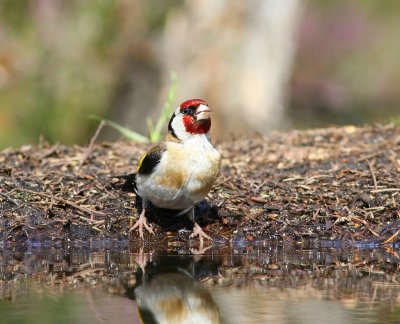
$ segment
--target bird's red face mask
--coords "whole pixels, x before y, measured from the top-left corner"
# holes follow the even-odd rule
[[[198,99],[192,99],[194,100],[189,100],[181,104],[180,111],[183,115],[183,123],[187,132],[191,134],[205,134],[209,132],[211,125],[211,117],[212,113],[208,105],[204,100]]]
[[[208,105],[204,100],[198,99],[194,99],[183,102],[180,106],[175,112],[173,117],[171,119],[169,126],[169,131],[173,134],[178,138],[182,140],[192,135],[199,134],[206,134],[210,131],[211,125],[211,118],[212,112]]]

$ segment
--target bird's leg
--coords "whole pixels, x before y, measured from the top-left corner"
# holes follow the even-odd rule
[[[134,258],[135,261],[141,269],[143,274],[145,274],[145,269],[152,256],[152,252],[148,253],[144,253],[144,249],[143,245],[139,248],[139,252]]]
[[[140,238],[143,239],[144,239],[143,232],[143,226],[150,234],[154,234],[153,229],[152,231],[152,226],[147,223],[147,220],[145,216],[145,213],[147,205],[148,205],[146,201],[143,198],[142,205],[142,211],[139,217],[139,218],[134,225],[130,228],[129,232],[134,231],[137,227],[138,229]]]
[[[193,232],[190,236],[190,238],[192,238],[198,236],[200,241],[200,246],[202,250],[204,239],[205,238],[212,241],[212,238],[205,233],[195,220],[194,213],[194,207],[190,210],[189,215],[189,217],[194,224]]]

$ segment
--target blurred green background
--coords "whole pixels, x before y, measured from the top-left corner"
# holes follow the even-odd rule
[[[319,127],[335,124],[362,124],[368,122],[385,122],[400,115],[400,43],[398,39],[400,30],[400,1],[357,0],[353,1],[289,0],[283,5],[276,0],[261,2],[222,1],[217,4],[209,0],[199,3],[181,0],[0,0],[0,148],[38,143],[40,137],[51,143],[86,144],[99,123],[87,117],[92,114],[107,117],[142,133],[146,133],[145,116],[157,116],[167,93],[170,71],[176,71],[178,76],[178,94],[175,104],[190,97],[203,96],[214,107],[217,127],[216,137],[222,139],[235,130],[235,119],[241,126],[240,133],[249,134],[255,131],[267,133],[272,129]],[[119,136],[112,129],[102,132],[103,139],[114,139]],[[277,107],[270,114],[264,113],[270,107]]]

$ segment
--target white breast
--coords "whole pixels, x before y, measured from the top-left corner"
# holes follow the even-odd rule
[[[173,209],[183,209],[189,207],[203,199],[210,189],[218,175],[220,166],[220,154],[214,148],[206,135],[194,135],[186,140],[182,143],[167,142],[167,150],[153,174],[148,176],[138,176],[137,181],[138,192],[141,197],[149,200],[155,205],[159,207]]]

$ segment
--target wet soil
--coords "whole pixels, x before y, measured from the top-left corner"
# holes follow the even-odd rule
[[[246,246],[273,239],[281,242],[297,244],[305,241],[356,246],[396,244],[400,230],[400,128],[393,125],[377,125],[358,128],[348,127],[274,133],[267,137],[258,136],[216,144],[223,157],[220,176],[206,200],[197,206],[196,215],[201,226],[214,240],[215,244]],[[140,203],[136,197],[130,178],[122,177],[135,172],[138,161],[148,146],[121,141],[113,143],[102,143],[87,147],[68,147],[60,145],[38,147],[27,146],[16,149],[6,149],[0,152],[0,239],[1,243],[56,244],[73,241],[111,241],[115,242],[138,241],[137,234],[128,232],[140,212]],[[146,244],[168,247],[185,247],[197,244],[196,240],[188,239],[192,226],[185,216],[176,217],[172,212],[153,209],[149,211],[149,219],[154,226],[155,236],[145,235]]]

